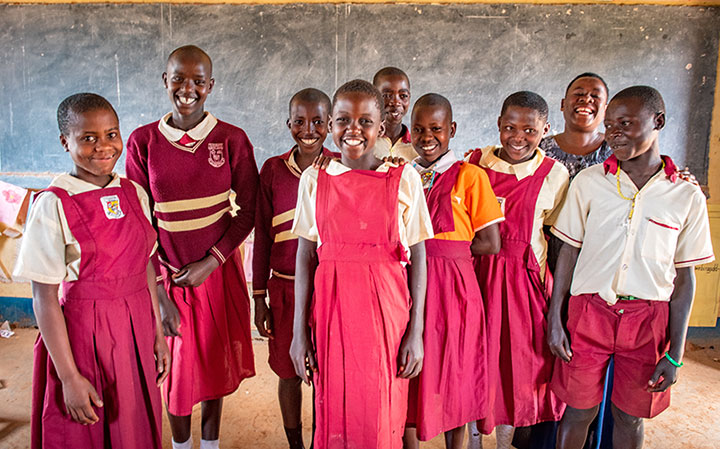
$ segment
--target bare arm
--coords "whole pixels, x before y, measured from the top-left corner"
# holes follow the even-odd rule
[[[547,340],[552,353],[566,362],[570,361],[572,357],[572,353],[569,340],[564,325],[562,318],[562,312],[565,307],[569,295],[572,277],[580,250],[580,249],[563,242],[562,246],[559,253],[556,265],[553,289],[547,316],[548,324]]]
[[[410,378],[417,376],[422,370],[424,355],[423,340],[425,305],[427,282],[427,262],[424,242],[420,242],[410,247],[410,293],[412,300],[409,323],[400,350],[399,377]]]
[[[311,342],[308,328],[310,299],[312,294],[314,274],[318,263],[317,256],[317,243],[299,236],[298,248],[296,256],[296,266],[294,290],[295,294],[295,305],[293,327],[293,338],[290,350],[290,356],[293,362],[296,373],[305,383],[310,384],[313,375],[307,371],[308,366],[312,372],[317,372],[317,365],[315,359],[315,352]]]
[[[95,389],[85,377],[80,374],[76,365],[68,337],[67,326],[58,299],[58,284],[45,284],[37,282],[32,282],[33,298],[33,308],[44,343],[48,350],[63,388],[63,396],[66,408],[73,420],[83,424],[95,424],[99,419],[92,406],[102,407],[103,403]]]
[[[498,254],[501,248],[501,238],[499,230],[499,225],[495,223],[476,232],[471,244],[471,253],[476,256],[490,254]]]
[[[148,264],[147,269],[147,276],[148,288],[151,298],[155,321],[155,334],[154,352],[156,360],[156,368],[158,373],[157,382],[158,385],[162,384],[167,377],[169,373],[171,358],[170,352],[166,341],[164,337],[163,326],[159,305],[156,280],[156,274],[152,259]]]
[[[677,268],[677,275],[675,281],[675,285],[669,306],[669,327],[670,347],[668,353],[674,360],[680,363],[683,356],[690,314],[695,292],[695,282],[694,267]],[[662,357],[656,366],[655,371],[649,381],[649,391],[654,392],[664,391],[677,381],[677,368],[667,358]]]

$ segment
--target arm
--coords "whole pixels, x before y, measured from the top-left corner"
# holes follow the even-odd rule
[[[33,295],[33,306],[39,328],[44,342],[51,357],[63,389],[63,397],[67,411],[71,415],[73,420],[82,424],[95,424],[99,419],[92,406],[102,407],[103,403],[95,389],[87,379],[80,374],[75,363],[69,340],[65,319],[58,301],[58,284],[45,284],[33,281],[32,285]]]
[[[427,282],[427,263],[424,242],[420,242],[410,247],[410,259],[409,282],[412,305],[410,312],[410,318],[400,350],[399,377],[410,378],[417,376],[422,370],[424,354],[423,340],[425,305]]]
[[[501,248],[501,238],[498,224],[495,223],[476,232],[471,244],[471,253],[476,256],[490,254],[498,254]]]
[[[314,349],[311,342],[309,332],[309,308],[315,269],[318,263],[316,249],[318,245],[314,242],[299,236],[298,248],[296,259],[296,268],[294,289],[295,293],[295,306],[293,326],[293,337],[290,349],[290,356],[293,362],[296,373],[303,381],[309,385],[312,379],[312,373],[308,373],[308,366],[312,372],[317,372],[317,367]]]
[[[547,316],[548,324],[547,340],[551,351],[556,357],[560,357],[563,361],[568,362],[572,359],[572,353],[569,341],[562,318],[562,312],[565,308],[569,295],[572,277],[580,250],[580,248],[575,247],[563,242],[557,259],[553,289]]]
[[[272,317],[266,300],[267,294],[267,282],[270,276],[270,257],[273,240],[270,233],[272,226],[273,209],[272,172],[267,162],[261,171],[260,184],[257,196],[257,202],[255,220],[255,229],[253,251],[253,277],[252,281],[253,295],[255,305],[254,316],[255,325],[261,336],[268,338],[274,338],[272,328]]]
[[[669,306],[669,327],[670,347],[668,353],[674,360],[680,363],[683,356],[690,314],[695,292],[695,282],[694,267],[677,268],[677,275],[675,281],[675,285]],[[666,390],[677,381],[677,368],[666,357],[662,357],[659,361],[651,378],[648,382],[648,391],[653,392],[661,392]]]
[[[159,305],[156,281],[156,275],[152,261],[149,261],[147,268],[147,276],[148,288],[151,298],[155,321],[155,329],[156,333],[154,347],[158,375],[157,380],[157,386],[161,385],[167,377],[169,373],[171,357],[167,343],[164,337],[163,326]]]

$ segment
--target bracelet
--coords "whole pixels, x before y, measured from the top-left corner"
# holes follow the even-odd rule
[[[669,354],[669,352],[665,352],[665,358],[673,365],[678,368],[683,366],[685,364],[682,362],[679,363],[673,359]]]

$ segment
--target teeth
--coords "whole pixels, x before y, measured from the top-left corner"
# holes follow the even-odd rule
[[[350,146],[356,146],[361,144],[362,142],[362,140],[358,139],[345,139],[345,143]]]
[[[576,113],[584,115],[592,115],[593,111],[591,109],[587,108],[576,108],[575,111]]]
[[[438,145],[432,144],[434,145],[427,145],[420,147],[425,151],[429,151],[435,148]]]
[[[194,98],[178,97],[179,101],[183,104],[187,105],[191,104],[196,101],[195,100]]]
[[[309,146],[315,144],[319,139],[315,138],[317,139],[300,139],[302,143]]]

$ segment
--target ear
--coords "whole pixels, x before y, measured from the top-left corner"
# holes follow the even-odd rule
[[[455,121],[453,121],[450,126],[450,138],[454,138],[455,136],[457,126]]]
[[[328,130],[331,135],[332,133],[332,129],[333,123],[332,116],[328,116]]]
[[[499,131],[501,131],[501,120],[502,116],[499,116],[497,120],[498,130]]]
[[[289,130],[291,128],[291,124],[290,119],[289,117],[286,121],[286,124]]]
[[[61,144],[65,150],[65,152],[69,152],[68,142],[66,136],[62,134],[59,137]]]
[[[164,86],[167,90],[168,87],[167,78],[167,73],[163,71],[162,78]]]
[[[564,111],[565,106],[564,102],[565,103],[564,99],[565,98],[561,99],[561,103],[560,108],[561,111]]]
[[[543,129],[543,138],[549,132],[550,128],[550,122],[546,122],[546,123]]]
[[[385,126],[385,122],[383,121],[380,126],[379,129],[378,137],[380,137],[384,135],[386,127]]]
[[[214,86],[215,81],[214,78],[211,78],[209,82],[208,89],[208,93],[209,95],[212,91]]]
[[[658,131],[664,128],[666,122],[665,113],[663,112],[658,112],[657,114],[656,112],[654,119],[655,127],[654,129],[658,130]]]

